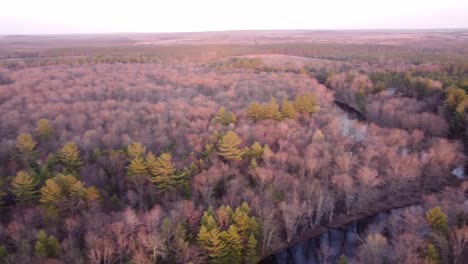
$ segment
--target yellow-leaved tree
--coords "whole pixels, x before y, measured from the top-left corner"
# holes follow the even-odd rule
[[[218,154],[228,160],[242,160],[243,155],[245,154],[245,150],[238,147],[240,145],[241,141],[241,140],[236,133],[232,131],[229,131],[219,140],[218,145]]]

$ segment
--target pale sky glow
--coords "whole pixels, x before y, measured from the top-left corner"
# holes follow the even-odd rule
[[[420,29],[443,28],[468,28],[468,0],[394,0],[390,1],[362,0],[291,0],[285,1],[263,0],[165,0],[73,0],[3,0],[0,6],[0,34],[41,34],[86,33],[145,32],[176,32],[262,29]]]

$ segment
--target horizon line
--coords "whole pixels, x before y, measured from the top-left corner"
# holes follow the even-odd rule
[[[240,32],[249,32],[282,31],[333,31],[337,32],[342,31],[461,31],[468,30],[468,27],[455,27],[453,28],[356,28],[334,29],[266,29],[237,29],[221,30],[179,31],[151,31],[129,32],[88,32],[66,33],[0,33],[0,36],[4,37],[7,36],[52,36],[75,35],[105,35],[138,34],[174,34],[207,33],[217,33]]]

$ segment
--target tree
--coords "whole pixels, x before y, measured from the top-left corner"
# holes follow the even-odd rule
[[[233,223],[234,223],[237,229],[237,230],[243,239],[243,240],[247,240],[247,239],[251,233],[256,232],[257,228],[257,223],[255,217],[251,217],[249,216],[250,208],[248,204],[244,202],[242,205],[236,208],[232,216]]]
[[[33,140],[32,136],[30,134],[22,133],[17,138],[16,142],[16,146],[21,154],[26,155],[28,155],[32,153],[37,143],[37,142]]]
[[[134,142],[127,146],[127,152],[130,158],[133,159],[137,158],[138,157],[142,159],[146,152],[146,147],[145,147],[139,142]]]
[[[60,245],[58,241],[55,237],[46,234],[45,231],[42,230],[38,232],[36,237],[37,239],[35,246],[35,250],[38,255],[44,257],[50,258],[54,258],[58,257],[60,249]]]
[[[41,195],[40,202],[47,205],[56,205],[58,201],[78,201],[83,200],[90,201],[94,201],[98,199],[100,195],[98,189],[94,187],[90,187],[86,188],[83,182],[79,181],[78,179],[71,175],[58,174],[53,178],[46,181],[44,186],[40,190]]]
[[[251,117],[254,121],[257,121],[262,119],[262,105],[256,102],[253,102],[249,104],[247,111],[247,116]]]
[[[249,239],[247,242],[246,248],[245,261],[248,264],[255,264],[259,262],[258,250],[257,245],[257,240],[256,240],[254,235],[252,234],[250,234]]]
[[[250,152],[250,156],[253,158],[258,158],[262,157],[263,152],[263,148],[260,144],[259,142],[255,141],[251,147]]]
[[[54,132],[49,122],[49,120],[45,119],[41,119],[37,121],[36,126],[36,131],[38,135],[41,140],[47,140],[51,138],[53,136]]]
[[[268,105],[268,117],[277,121],[281,121],[282,120],[282,116],[279,110],[279,106],[275,98],[273,97],[272,97]]]
[[[215,117],[215,121],[221,124],[226,126],[232,123],[235,123],[236,121],[236,117],[234,113],[232,112],[226,112],[224,106],[221,106],[218,111]]]
[[[444,234],[448,234],[449,230],[449,227],[447,221],[447,216],[442,210],[439,205],[435,207],[426,212],[426,220],[428,221],[431,226],[433,230],[440,232]]]
[[[285,98],[282,103],[282,110],[281,114],[283,118],[294,119],[297,117],[297,114],[293,103]]]
[[[127,175],[131,177],[136,176],[142,176],[147,175],[148,171],[147,165],[143,158],[136,156],[131,160],[129,165],[127,168]]]
[[[440,259],[438,253],[436,249],[432,243],[429,243],[425,252],[425,256],[427,261],[432,264],[436,264],[440,263]]]
[[[221,233],[217,226],[213,227],[209,230],[206,226],[202,225],[197,236],[197,240],[206,251],[207,251],[210,258],[210,263],[222,263],[221,261],[223,256],[223,252],[225,249],[225,243],[221,237]]]
[[[175,165],[172,161],[172,156],[168,153],[164,153],[156,158],[151,152],[147,157],[147,164],[150,176],[150,181],[154,183],[159,190],[166,191],[175,190],[177,186],[181,177],[176,172]]]
[[[50,179],[46,180],[45,184],[40,190],[41,195],[40,202],[46,204],[55,202],[60,199],[62,195],[61,192],[62,191],[60,186],[53,179]]]
[[[15,177],[12,181],[11,186],[12,186],[11,191],[15,196],[17,201],[20,202],[28,202],[32,201],[36,198],[36,194],[37,192],[35,189],[37,185],[37,184],[30,174],[24,171],[19,171]]]
[[[319,110],[319,106],[317,104],[317,100],[315,96],[311,93],[307,93],[305,94],[297,95],[295,101],[295,106],[297,111],[301,113],[311,114],[316,112]]]
[[[235,132],[229,131],[219,140],[218,145],[218,154],[228,160],[242,160],[243,155],[245,154],[245,150],[243,149],[239,149],[238,146],[241,142],[241,140]]]
[[[65,169],[65,173],[77,174],[79,169],[80,168],[82,164],[79,151],[77,147],[73,142],[69,141],[62,148],[59,153],[59,159],[62,163],[63,164]]]
[[[228,263],[241,263],[242,249],[243,249],[242,242],[241,238],[237,230],[236,226],[230,225],[227,231],[221,232],[221,237],[224,242],[225,246],[223,250],[222,257],[222,262],[227,264]]]

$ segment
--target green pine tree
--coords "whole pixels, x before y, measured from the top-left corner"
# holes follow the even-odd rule
[[[294,107],[294,104],[285,98],[282,103],[282,110],[281,114],[283,118],[292,119],[296,119],[297,115],[296,111]]]
[[[60,249],[60,245],[58,241],[55,237],[46,234],[45,231],[42,230],[38,232],[36,237],[37,239],[35,246],[35,250],[38,255],[44,257],[50,258],[54,258],[58,257]]]
[[[246,264],[255,264],[259,262],[258,250],[257,245],[258,244],[256,239],[254,235],[252,234],[250,234],[249,239],[247,242],[246,248],[245,261]]]
[[[245,150],[243,149],[239,149],[238,146],[241,142],[241,140],[236,133],[232,131],[229,131],[219,140],[218,145],[218,154],[228,160],[242,160],[243,155],[245,154]]]
[[[28,202],[33,201],[36,197],[37,192],[36,189],[37,184],[31,175],[24,171],[19,171],[15,177],[12,181],[11,186],[11,191],[15,196],[17,201],[20,202]]]
[[[79,151],[77,147],[73,142],[69,141],[62,148],[59,153],[59,159],[64,166],[65,170],[65,173],[77,174],[79,169],[80,168],[82,164]]]
[[[49,122],[49,120],[45,119],[41,119],[37,121],[36,126],[36,131],[38,135],[38,137],[42,140],[48,140],[52,138],[54,134],[54,131]]]
[[[242,247],[242,240],[237,230],[236,226],[230,225],[227,231],[221,232],[221,237],[224,242],[225,247],[223,248],[222,257],[222,263],[228,264],[233,263],[241,263],[243,245]]]

